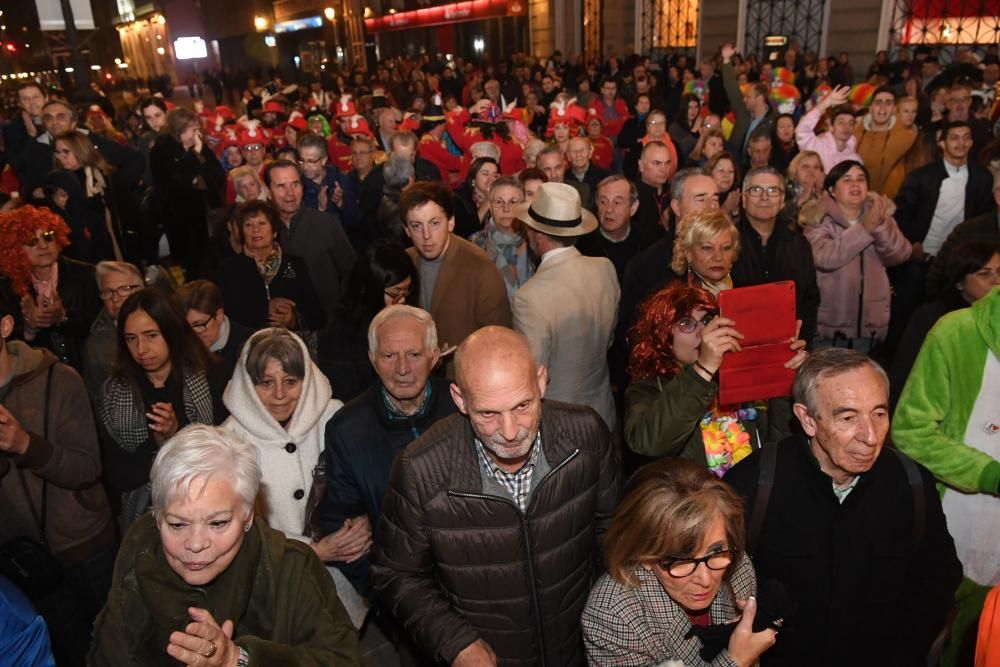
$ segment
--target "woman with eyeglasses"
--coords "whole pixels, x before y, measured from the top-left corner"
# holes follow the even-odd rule
[[[580,621],[589,666],[641,667],[663,665],[751,667],[776,640],[778,633],[772,627],[753,633],[753,624],[757,611],[757,584],[753,566],[744,549],[744,513],[742,501],[733,489],[697,464],[681,460],[663,460],[640,468],[631,479],[603,540],[607,572],[595,584]],[[723,624],[731,624],[731,635],[712,641]]]
[[[347,402],[359,395],[375,383],[377,378],[368,355],[368,327],[377,313],[388,306],[402,304],[418,306],[420,291],[418,271],[401,245],[382,239],[370,244],[355,264],[347,289],[326,329],[319,335],[317,364],[332,384],[334,397]]]
[[[799,217],[806,238],[811,244],[820,296],[815,347],[842,346],[870,354],[885,339],[889,327],[891,291],[886,268],[906,262],[912,253],[911,244],[902,233],[893,217],[895,206],[891,200],[868,189],[869,175],[862,163],[846,159],[832,168],[825,178],[823,195],[818,206],[803,209]]]
[[[163,127],[150,151],[150,164],[159,207],[158,214],[165,230],[172,258],[183,266],[186,279],[195,279],[201,276],[205,269],[203,265],[208,245],[208,209],[223,203],[226,179],[224,170],[213,152],[203,141],[199,116],[186,108],[175,108],[168,113]]]
[[[514,215],[514,208],[524,202],[524,193],[520,181],[513,177],[502,177],[495,180],[490,187],[488,200],[489,208],[485,221],[485,228],[471,236],[469,240],[482,249],[496,265],[504,279],[509,299],[534,274],[535,268],[535,261],[529,249],[522,225]]]
[[[84,346],[84,380],[93,403],[97,405],[100,401],[104,383],[110,375],[115,356],[117,320],[120,309],[125,300],[133,293],[144,287],[144,281],[139,269],[130,263],[111,261],[104,261],[97,264],[95,268],[98,293],[103,307],[94,320]]]
[[[83,347],[91,326],[100,308],[93,266],[63,256],[62,252],[70,243],[70,230],[62,218],[48,209],[27,205],[0,214],[0,276],[4,280],[0,287],[0,297],[19,303],[23,317],[23,338],[29,345],[48,349],[61,360],[83,373]]]
[[[628,369],[632,380],[626,391],[625,441],[633,452],[648,457],[686,458],[705,466],[719,477],[754,450],[773,444],[790,435],[791,406],[787,397],[735,405],[719,404],[718,372],[727,353],[741,350],[742,334],[734,328],[732,320],[719,316],[715,298],[703,288],[675,283],[658,292],[643,304],[638,321],[630,333],[629,341],[632,346]],[[788,368],[797,368],[805,360],[804,341],[790,340]]]

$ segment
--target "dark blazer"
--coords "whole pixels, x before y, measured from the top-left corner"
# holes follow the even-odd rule
[[[173,257],[183,263],[188,280],[202,273],[208,248],[207,216],[210,207],[221,204],[221,194],[224,190],[225,177],[222,168],[214,154],[206,144],[200,153],[184,149],[180,142],[168,134],[160,134],[150,152],[150,164],[156,191],[159,218],[165,229]]]
[[[670,201],[670,190],[669,183],[663,187],[662,192],[658,193],[655,188],[644,183],[640,179],[635,182],[638,191],[639,201],[639,207],[633,219],[633,223],[644,237],[651,240],[659,240],[665,235],[665,229],[661,222],[663,212],[669,209]]]
[[[541,445],[526,513],[519,510],[497,481],[485,475],[474,446],[474,436],[469,420],[459,413],[441,420],[405,449],[394,463],[372,549],[374,584],[379,597],[390,608],[428,658],[451,663],[462,649],[480,638],[491,646],[502,666],[581,665],[584,661],[579,619],[593,583],[599,573],[600,542],[617,504],[621,481],[618,455],[604,422],[592,409],[544,400],[541,421]]]
[[[761,665],[870,666],[925,664],[929,647],[943,626],[962,572],[931,473],[917,463],[922,482],[924,529],[919,543],[914,544],[914,494],[897,454],[884,449],[870,470],[862,475],[842,504],[832,492],[831,478],[821,471],[804,437],[799,434],[777,444],[775,477],[756,549],[750,551],[760,583],[773,579],[782,583],[799,606],[796,615],[786,620],[787,633],[782,632],[778,642],[761,657]],[[756,500],[761,452],[755,452],[732,468],[724,479],[741,494],[747,507],[746,519],[749,525]]]
[[[231,377],[239,360],[244,345],[255,330],[241,324],[230,318],[230,327],[229,336],[226,343],[223,348],[215,353],[219,359],[227,377]]]
[[[794,281],[796,289],[796,308],[797,318],[803,321],[799,337],[808,342],[812,340],[816,332],[820,295],[810,242],[799,232],[790,229],[778,219],[767,245],[775,244],[772,267],[765,272],[765,249],[759,246],[759,236],[744,216],[738,223],[741,236],[741,252],[730,273],[734,287],[743,287],[788,280]]]
[[[253,258],[243,255],[223,260],[218,269],[217,282],[223,294],[226,314],[231,320],[255,331],[269,326],[269,301],[275,297],[283,297],[295,302],[297,321],[293,328],[297,330],[317,330],[324,326],[326,318],[304,260],[296,255],[283,254],[281,267],[269,286],[264,281]]]
[[[941,184],[947,175],[943,159],[938,159],[911,172],[906,176],[895,198],[897,209],[894,217],[903,233],[911,243],[923,242],[930,227],[939,197]],[[988,169],[970,161],[968,165],[968,181],[966,187],[965,209],[964,214],[966,219],[974,218],[995,209],[992,192],[993,179]]]
[[[341,408],[327,424],[325,452],[327,464],[327,485],[322,507],[324,533],[329,534],[341,528],[345,519],[367,514],[372,526],[377,525],[393,462],[406,446],[440,419],[458,411],[449,392],[449,383],[442,378],[430,376],[431,393],[422,411],[410,418],[391,418],[382,396],[381,384],[377,383]],[[374,595],[370,573],[371,563],[367,556],[353,563],[335,563],[362,594],[371,599]]]
[[[340,222],[332,215],[312,209],[300,209],[292,218],[289,226],[280,225],[280,242],[284,251],[302,258],[305,262],[324,311],[330,315],[339,301],[342,291],[348,280],[356,259],[356,253]]]

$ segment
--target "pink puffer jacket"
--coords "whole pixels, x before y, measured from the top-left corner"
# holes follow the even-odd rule
[[[833,338],[838,332],[850,338],[873,338],[882,341],[887,333],[890,313],[890,288],[886,267],[904,263],[910,256],[913,247],[903,235],[894,219],[890,217],[871,233],[860,222],[849,226],[840,208],[829,195],[824,195],[816,209],[819,220],[805,226],[804,234],[811,244],[820,292],[817,333],[820,338]]]

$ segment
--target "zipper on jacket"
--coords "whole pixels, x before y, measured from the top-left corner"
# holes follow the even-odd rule
[[[536,587],[536,580],[533,561],[533,550],[531,537],[526,520],[526,515],[512,500],[489,494],[448,490],[447,495],[454,497],[463,497],[497,501],[511,506],[517,513],[527,552],[527,563],[531,594],[531,601],[534,614],[540,652],[540,664],[544,666],[546,662],[546,653],[544,633]],[[551,469],[538,483],[533,493],[537,492],[540,487],[558,471],[564,467],[579,454],[579,448],[577,448],[555,467]]]

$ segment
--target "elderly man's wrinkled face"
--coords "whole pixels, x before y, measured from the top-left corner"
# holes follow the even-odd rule
[[[671,201],[671,206],[678,220],[690,214],[708,210],[714,210],[719,208],[719,188],[716,182],[712,177],[703,175],[691,175],[684,181],[680,199]]]
[[[215,580],[233,561],[241,548],[246,525],[253,520],[253,515],[238,496],[229,475],[221,473],[208,478],[198,477],[191,481],[187,498],[178,488],[169,504],[156,517],[164,554],[170,568],[190,586],[204,586]]]
[[[743,205],[747,216],[752,222],[769,223],[775,220],[784,203],[784,179],[774,174],[763,173],[754,175],[750,181],[744,185],[743,198]]]
[[[469,417],[473,430],[498,465],[515,471],[525,462],[538,433],[541,418],[542,400],[548,378],[543,368],[536,369],[532,360],[519,357],[501,362],[494,356],[484,365],[475,364],[475,372],[458,379],[462,386],[452,384],[452,395],[461,412]]]
[[[376,331],[378,346],[376,350],[370,351],[370,358],[382,384],[390,396],[398,403],[404,404],[409,401],[416,401],[422,398],[430,374],[439,359],[439,353],[437,349],[430,350],[426,349],[426,326],[412,316],[398,316],[390,319],[381,324]]]
[[[301,206],[303,191],[301,178],[297,169],[286,167],[279,167],[271,171],[270,178],[271,182],[270,187],[271,198],[280,212],[285,215],[291,215],[298,211]]]
[[[669,179],[672,160],[668,149],[664,147],[652,147],[645,150],[639,161],[639,172],[642,181],[648,185],[659,188],[665,185]]]
[[[794,411],[810,441],[811,447],[823,471],[839,484],[869,470],[878,458],[889,429],[888,390],[882,377],[871,367],[866,366],[830,376],[820,377],[816,382],[813,413],[804,404],[794,404]]]
[[[560,183],[564,181],[564,162],[562,156],[558,153],[552,152],[539,155],[536,161],[536,166],[543,171],[550,182],[556,182]]]
[[[590,142],[583,138],[575,138],[570,140],[567,151],[567,155],[572,168],[579,171],[586,170],[589,165],[592,149]]]
[[[624,180],[617,180],[602,187],[598,190],[597,197],[598,220],[602,230],[607,234],[615,238],[619,233],[623,234],[630,222],[631,217],[637,211],[639,203],[631,201],[631,190],[629,182]]]

